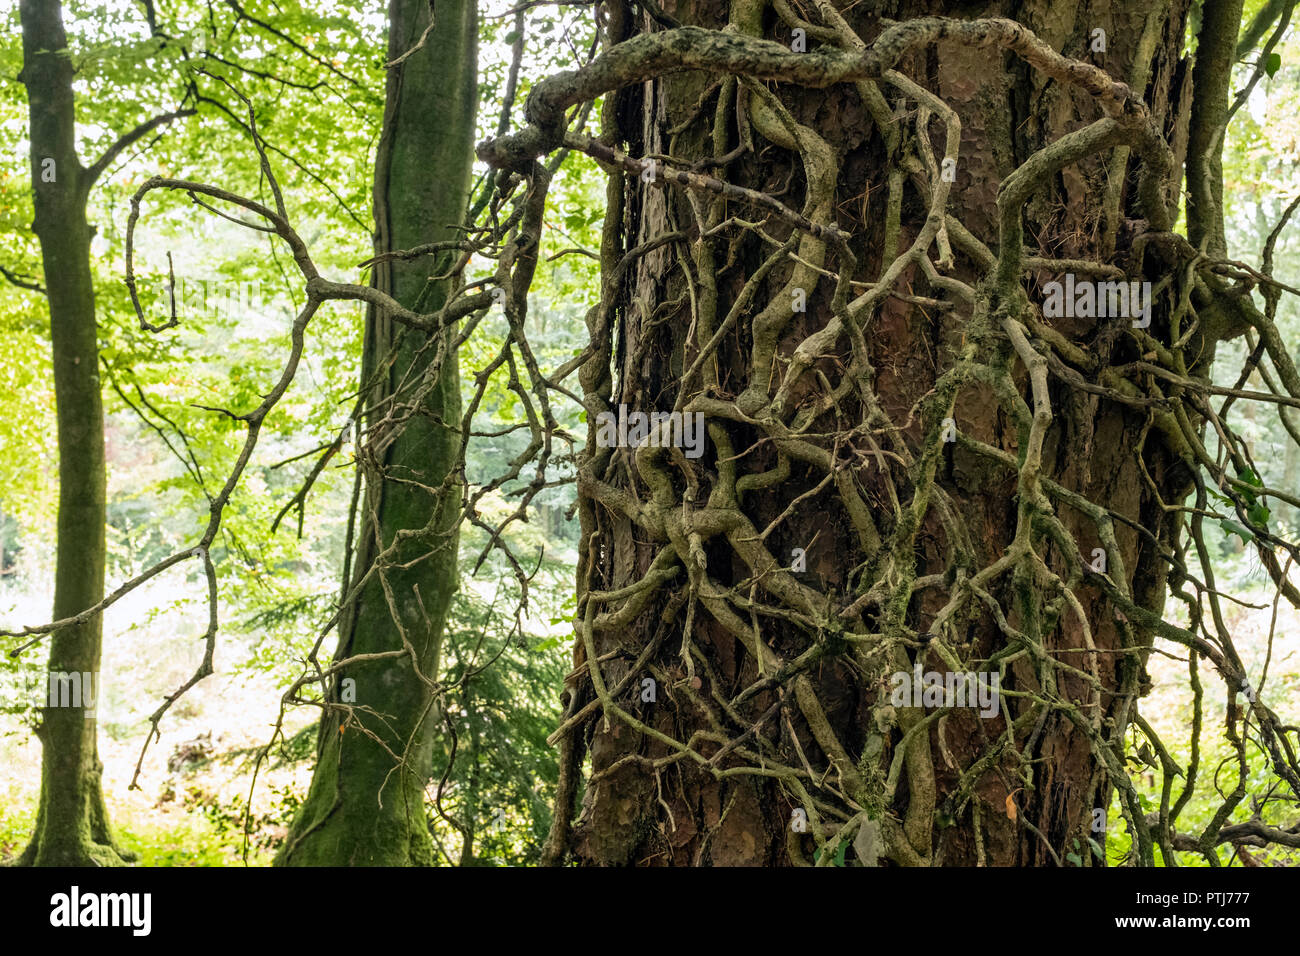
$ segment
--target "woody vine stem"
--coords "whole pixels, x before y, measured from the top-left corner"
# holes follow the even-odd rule
[[[1300,497],[1260,483],[1246,444],[1226,420],[1238,401],[1274,406],[1294,441],[1300,438],[1284,410],[1300,407],[1300,376],[1274,322],[1279,298],[1298,291],[1271,276],[1273,249],[1295,202],[1270,235],[1258,268],[1227,260],[1208,225],[1221,215],[1199,165],[1188,160],[1188,238],[1174,231],[1179,191],[1174,154],[1142,98],[1144,75],[1126,85],[1094,66],[1059,54],[1023,25],[1005,19],[887,21],[868,43],[827,0],[813,0],[811,22],[779,0],[777,15],[821,42],[803,53],[757,36],[767,0],[739,0],[725,30],[673,25],[623,41],[612,28],[588,65],[538,81],[528,95],[524,126],[480,144],[477,155],[494,171],[471,206],[462,239],[387,255],[429,259],[459,287],[435,313],[409,310],[374,288],[324,278],[295,229],[248,111],[274,207],[202,183],[153,177],[132,197],[126,280],[143,329],[149,325],[136,297],[131,248],[142,201],[154,190],[180,191],[214,214],[218,202],[258,218],[240,223],[275,235],[290,248],[307,292],[280,380],[252,412],[221,412],[247,426],[246,444],[217,495],[201,539],[128,582],[77,617],[27,629],[21,649],[118,601],[124,594],[194,553],[204,560],[211,608],[203,666],[153,714],[151,738],[170,704],[210,671],[219,618],[210,547],[266,419],[292,382],[313,315],[326,300],[363,300],[430,341],[448,329],[438,362],[453,360],[492,307],[503,306],[510,333],[476,379],[462,422],[459,464],[437,496],[465,479],[465,451],[490,379],[506,376],[532,440],[504,474],[465,488],[461,511],[510,561],[526,603],[530,573],[502,536],[571,455],[554,406],[579,401],[590,431],[576,465],[581,525],[575,667],[567,680],[556,813],[543,861],[566,859],[583,760],[593,729],[620,722],[656,745],[660,756],[626,755],[587,780],[587,786],[634,764],[657,781],[683,762],[719,780],[747,776],[772,780],[805,815],[821,866],[847,841],[899,866],[939,864],[936,821],[968,818],[983,859],[978,781],[996,769],[1012,794],[1037,786],[1031,750],[1048,716],[1073,724],[1095,756],[1094,807],[1117,795],[1138,866],[1190,849],[1219,866],[1216,845],[1300,847],[1300,833],[1262,823],[1224,824],[1244,797],[1248,755],[1261,752],[1276,783],[1267,797],[1294,805],[1300,792],[1299,730],[1272,710],[1264,677],[1251,686],[1229,630],[1204,537],[1206,521],[1236,520],[1283,598],[1300,608],[1288,571],[1300,552],[1267,526],[1266,499],[1300,507]],[[1032,154],[999,184],[996,249],[984,244],[950,210],[951,169],[960,162],[961,120],[949,104],[899,70],[907,55],[945,42],[1006,53],[1095,103],[1095,118]],[[596,421],[618,404],[611,370],[627,278],[643,257],[668,253],[687,279],[683,302],[636,304],[648,319],[684,306],[692,329],[671,410],[705,416],[711,462],[689,460],[666,441],[612,449],[596,441]],[[528,343],[528,309],[551,177],[571,150],[589,155],[609,172],[601,299],[587,315],[588,346],[557,369],[543,370]],[[1070,165],[1101,152],[1136,160],[1143,229],[1112,261],[1058,259],[1025,247],[1022,213],[1032,194]],[[1044,464],[1044,440],[1063,409],[1059,387],[1142,415],[1141,440],[1131,450],[1165,520],[1154,530],[1065,486]],[[890,155],[883,262],[866,275],[851,231],[837,224],[835,154],[815,129],[798,122],[782,96],[842,83],[856,89]],[[888,676],[923,662],[1000,677],[999,728],[941,792],[930,743],[957,720],[950,707],[889,706]],[[876,318],[890,299],[960,320],[965,336],[932,388],[901,417],[886,410],[868,345]],[[1154,275],[1154,324],[1115,323],[1102,344],[1080,345],[1056,329],[1025,285],[1043,271],[1105,278]],[[673,141],[694,132],[712,146],[712,162],[689,164],[673,154],[630,156],[619,147],[611,93],[686,70],[715,77]],[[981,565],[965,513],[936,475],[954,447],[1015,478],[1015,528],[1003,555]],[[800,574],[772,543],[797,507],[817,496],[817,507],[846,515],[861,556],[848,594]],[[1137,708],[1143,669],[1158,636],[1182,647],[1194,691],[1191,763],[1181,768]],[[1198,785],[1219,772],[1199,765],[1204,662],[1224,685],[1238,780],[1202,833],[1179,831],[1178,818]],[[351,708],[326,689],[356,657],[323,664],[317,656],[325,637],[370,578],[396,566],[397,540],[344,593],[283,705],[308,704],[348,723]],[[693,217],[624,250],[615,239],[630,177],[684,193]],[[863,740],[842,739],[810,674],[830,658],[844,662],[877,697]],[[801,209],[726,179],[728,162],[768,145],[792,154],[806,187]],[[709,725],[681,739],[642,719],[627,702],[635,680],[648,673]],[[601,534],[622,521],[655,550],[647,571],[628,586],[601,588]],[[736,639],[759,678],[728,695],[691,636],[704,618]],[[365,482],[383,481],[382,454],[430,376],[372,414],[356,451]],[[1134,591],[1117,533],[1143,539],[1163,564],[1157,580],[1185,609],[1179,624]],[[964,394],[976,386],[990,392],[1018,436],[1014,449],[997,447],[953,425]],[[1145,812],[1125,768],[1126,741],[1137,732],[1151,745],[1165,780],[1158,811]],[[1251,351],[1233,389],[1207,382],[1207,344],[1244,335]],[[814,476],[812,489],[764,525],[749,505],[797,469]],[[659,607],[659,630],[645,645],[602,656],[597,641]],[[724,310],[718,273],[757,237],[763,258]],[[1183,465],[1186,495],[1166,501],[1143,463],[1153,447]],[[829,306],[824,321],[792,348],[781,345],[818,289]],[[494,526],[477,513],[484,494],[518,486],[518,509]],[[924,574],[917,564],[922,529],[941,528],[945,569]],[[1099,593],[1121,641],[1099,648],[1088,611]],[[922,198],[925,218],[908,243],[900,216],[904,189]],[[718,355],[741,342],[749,379],[736,387]],[[972,620],[990,621],[1001,639],[990,649],[964,637]],[[758,446],[775,453],[774,468],[743,473],[737,465]],[[670,631],[681,646],[676,676],[655,661]],[[773,621],[804,636],[798,651],[768,639]],[[466,279],[471,256],[497,262],[491,280]],[[1104,656],[1118,657],[1119,687],[1107,687],[1099,674]],[[1195,135],[1214,143],[1229,118],[1223,110]],[[326,447],[295,507],[347,436]],[[790,860],[809,864],[800,833],[789,830]],[[1118,192],[1107,197],[1106,225],[1114,249]],[[818,746],[811,756],[788,729],[797,720]],[[599,136],[585,131],[595,102],[605,96]],[[932,293],[914,295],[906,278],[920,272]],[[434,525],[401,536],[438,544]],[[1141,358],[1113,365],[1119,341]],[[823,370],[826,355],[840,356],[838,381]],[[975,265],[975,276],[958,277],[957,256]],[[405,772],[408,753],[392,751],[395,772]],[[1058,639],[1066,625],[1080,639],[1069,647]],[[1088,542],[1070,527],[1081,518],[1091,530]],[[436,699],[449,689],[425,674]],[[1243,387],[1257,370],[1266,390]]]

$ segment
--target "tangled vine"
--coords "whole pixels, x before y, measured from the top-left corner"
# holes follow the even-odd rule
[[[1206,154],[1240,103],[1198,117],[1178,150],[1141,95],[1166,12],[1149,15],[1129,83],[1055,50],[1024,25],[1006,19],[879,21],[869,42],[829,0],[812,0],[812,15],[773,0],[779,20],[821,44],[806,54],[762,37],[765,0],[736,0],[725,30],[686,26],[644,1],[646,31],[631,37],[631,9],[606,7],[604,49],[583,67],[536,82],[526,102],[524,128],[507,132],[520,44],[498,135],[477,149],[492,171],[471,205],[462,239],[388,254],[390,258],[432,257],[456,291],[433,313],[406,308],[378,289],[322,277],[292,222],[250,112],[250,127],[276,208],[203,183],[153,177],[132,197],[126,280],[143,329],[151,329],[135,292],[130,241],[146,194],[165,189],[243,209],[289,246],[307,291],[281,378],[253,411],[229,414],[248,434],[198,541],[135,577],[78,617],[24,630],[36,638],[100,612],[143,583],[194,555],[204,560],[211,613],[201,668],[151,716],[151,739],[170,704],[210,672],[218,627],[216,574],[208,551],[266,419],[292,382],[312,317],[327,300],[363,300],[440,350],[430,374],[370,409],[356,440],[360,483],[384,481],[382,450],[494,305],[502,304],[510,332],[476,381],[462,421],[459,464],[433,498],[464,488],[460,514],[508,558],[526,601],[530,571],[502,537],[572,454],[554,405],[578,401],[590,428],[577,470],[581,528],[575,658],[556,742],[562,771],[546,863],[574,853],[574,813],[587,753],[619,724],[639,742],[592,762],[587,800],[628,770],[639,774],[672,829],[674,768],[722,782],[751,777],[776,787],[786,802],[774,825],[792,862],[828,866],[845,843],[863,863],[938,865],[954,847],[939,832],[968,816],[975,863],[996,855],[985,841],[1024,831],[1059,866],[1068,835],[1088,832],[1078,809],[1119,805],[1140,866],[1190,850],[1219,866],[1218,845],[1300,847],[1300,830],[1263,821],[1270,802],[1294,807],[1300,792],[1299,729],[1270,707],[1267,670],[1252,682],[1230,634],[1204,533],[1208,522],[1236,518],[1283,599],[1300,608],[1288,571],[1300,552],[1259,517],[1266,499],[1300,507],[1299,497],[1261,483],[1247,444],[1226,419],[1239,401],[1275,406],[1292,441],[1300,437],[1284,409],[1300,407],[1300,376],[1274,322],[1281,295],[1300,291],[1272,277],[1274,247],[1299,198],[1271,231],[1258,268],[1227,258]],[[951,169],[961,161],[962,121],[955,109],[905,72],[909,58],[941,43],[1005,54],[1092,103],[1096,118],[1034,151],[999,181],[992,246],[953,214]],[[529,344],[527,315],[552,176],[571,151],[587,155],[609,172],[600,302],[587,314],[588,346],[554,370],[543,370]],[[841,214],[839,155],[791,104],[799,93],[842,86],[855,91],[888,160],[881,241],[871,255]],[[1126,176],[1113,176],[1101,210],[1103,258],[1069,258],[1026,247],[1024,209],[1061,171],[1098,155],[1136,164],[1138,227],[1122,215]],[[654,330],[668,323],[687,332],[671,384],[670,411],[704,416],[712,457],[688,460],[664,432],[628,449],[601,445],[596,422],[639,393],[613,373],[649,360]],[[1152,323],[1111,322],[1082,342],[1055,326],[1029,291],[1042,275],[1070,272],[1105,280],[1153,275]],[[1099,497],[1097,476],[1058,473],[1060,427],[1118,406],[1134,438],[1124,452],[1144,500],[1120,506]],[[687,72],[711,77],[663,150],[633,156],[620,148],[618,92]],[[1180,767],[1137,707],[1157,638],[1182,647],[1194,695],[1189,764]],[[872,339],[896,305],[936,319],[946,343],[920,396],[900,403]],[[949,671],[999,675],[998,716],[984,723],[951,707],[891,706],[888,675],[935,663]],[[490,380],[502,374],[519,400],[531,443],[501,476],[465,476],[465,451]],[[433,525],[399,535],[344,592],[283,704],[310,704],[348,720],[350,707],[325,693],[328,681],[360,658],[319,662],[320,646],[368,581],[399,565],[399,544],[446,535]],[[1089,773],[1065,819],[1022,802],[1044,790],[1041,746],[1068,726],[1087,745]],[[1012,521],[994,556],[951,481],[958,453],[1012,491]],[[1228,694],[1224,732],[1235,754],[1237,784],[1225,790],[1199,756],[1205,697],[1199,664],[1208,662]],[[789,528],[811,509],[853,560],[820,581],[791,565]],[[794,157],[803,206],[728,180],[727,167],[772,147]],[[1124,763],[1136,727],[1163,775],[1159,809],[1145,811]],[[1250,351],[1233,388],[1208,382],[1216,342],[1244,336]],[[1263,754],[1274,781],[1248,822],[1226,823],[1246,796],[1250,755]],[[1223,800],[1199,834],[1178,829],[1179,816],[1207,775]],[[495,526],[477,513],[484,495],[509,486],[519,506]],[[847,720],[828,689],[829,673],[862,689],[862,712]],[[671,705],[647,716],[632,693],[646,674],[671,693]],[[662,189],[681,193],[629,234],[629,206]],[[962,403],[978,392],[1014,440],[965,418]],[[704,645],[722,634],[741,651],[726,673]],[[325,447],[287,515],[350,436]],[[1188,236],[1175,231],[1184,152],[1188,186]],[[1006,821],[988,820],[989,780],[1005,799]],[[467,279],[472,256],[496,262],[491,278]],[[809,833],[786,825],[790,806],[805,812]],[[1162,611],[1166,590],[1182,605],[1182,617]],[[603,96],[600,136],[585,130]],[[380,656],[418,660],[410,644]],[[674,296],[650,281],[673,273]],[[437,701],[449,688],[423,675]],[[410,756],[390,750],[397,772]]]
[[[1116,790],[1138,865],[1191,849],[1218,866],[1217,844],[1300,847],[1300,832],[1262,823],[1261,806],[1300,795],[1295,728],[1269,707],[1262,676],[1253,688],[1226,624],[1202,530],[1218,499],[1241,521],[1280,595],[1300,599],[1286,575],[1297,550],[1251,512],[1264,499],[1295,503],[1285,490],[1261,486],[1245,443],[1225,422],[1237,400],[1295,406],[1300,382],[1274,322],[1279,295],[1297,291],[1270,276],[1273,247],[1296,202],[1271,233],[1260,270],[1225,258],[1211,227],[1220,212],[1206,181],[1189,181],[1190,240],[1173,231],[1178,205],[1175,153],[1140,95],[1163,14],[1149,16],[1131,85],[1054,50],[1023,25],[1005,19],[885,21],[867,43],[828,0],[817,0],[815,24],[777,1],[780,18],[822,42],[807,54],[760,37],[764,3],[734,3],[726,30],[674,25],[621,41],[615,16],[606,50],[587,67],[538,82],[526,103],[527,127],[481,144],[478,156],[510,177],[525,177],[535,204],[548,185],[537,159],[560,146],[583,151],[611,171],[601,302],[588,316],[591,346],[547,382],[555,385],[578,365],[590,430],[578,477],[582,523],[576,655],[560,742],[563,773],[547,858],[556,863],[575,850],[572,818],[584,753],[602,733],[607,747],[592,765],[578,837],[594,859],[601,799],[620,799],[619,773],[649,775],[659,808],[659,853],[679,829],[670,770],[685,765],[716,781],[745,776],[775,781],[810,827],[818,866],[851,841],[859,860],[930,866],[944,860],[939,830],[970,814],[974,863],[987,860],[979,788],[1000,777],[1011,827],[1025,827],[1057,865],[1088,822],[1078,808],[1106,807]],[[950,212],[950,168],[960,160],[961,118],[943,100],[897,69],[908,54],[943,42],[1004,52],[1090,99],[1100,116],[1035,151],[999,183],[994,250]],[[881,136],[891,165],[880,267],[864,277],[861,241],[837,222],[837,153],[764,80],[787,92],[852,83]],[[1033,195],[1070,165],[1110,151],[1137,160],[1139,229],[1118,255],[1120,190],[1105,197],[1111,261],[1059,258],[1026,250],[1022,215]],[[1044,450],[1055,423],[1102,404],[1118,405],[1139,422],[1129,454],[1150,501],[1140,513],[1090,498],[1054,472]],[[601,447],[595,423],[637,391],[628,374],[665,321],[689,331],[677,380],[664,382],[674,412],[703,415],[715,455],[710,466],[686,459],[656,425],[636,448]],[[1096,276],[1155,275],[1156,322],[1112,324],[1091,342],[1071,341],[1030,298],[1023,283],[1045,272]],[[923,396],[900,409],[884,389],[872,338],[891,299],[961,324],[962,338]],[[684,70],[716,75],[660,153],[632,157],[618,149],[617,91]],[[949,672],[982,672],[1003,678],[998,730],[977,729],[950,707],[889,706],[888,675],[937,661]],[[1180,768],[1136,706],[1157,637],[1184,647],[1195,697],[1190,766]],[[1204,659],[1229,694],[1226,729],[1241,773],[1202,833],[1181,833],[1176,825],[1198,782]],[[1046,834],[1014,799],[1045,787],[1034,749],[1064,724],[1083,736],[1092,757],[1086,797]],[[944,473],[959,452],[1013,478],[1014,520],[1001,554],[982,559],[971,524]],[[782,528],[806,510],[845,520],[853,570],[821,586],[778,547]],[[802,210],[711,174],[766,143],[795,155],[805,188]],[[1126,739],[1137,728],[1154,749],[1164,779],[1159,811],[1146,812],[1125,768]],[[688,194],[649,228],[644,198],[638,243],[618,243],[632,196],[626,175]],[[1002,448],[956,420],[973,389],[988,394],[1016,437]],[[1276,780],[1247,825],[1223,826],[1246,793],[1247,750],[1263,753]],[[850,722],[830,717],[828,663],[867,690],[869,715]],[[1234,389],[1205,380],[1216,342],[1245,334],[1251,351]],[[647,716],[633,693],[646,673],[671,690],[673,717]],[[565,110],[608,96],[601,139],[572,130]],[[726,675],[703,645],[722,633],[748,656]],[[653,274],[679,273],[676,297],[629,277],[654,256]],[[803,834],[777,814],[791,861],[807,863]],[[910,243],[901,211],[908,186],[925,205]],[[758,239],[766,251],[739,283],[725,277]],[[1232,111],[1194,121],[1193,134],[1216,140]],[[1165,584],[1186,609],[1183,625],[1160,612]],[[830,288],[819,323],[800,314],[819,286]],[[948,750],[952,734],[979,742],[960,763]],[[943,125],[942,157],[931,146],[931,120]],[[1257,369],[1269,390],[1242,389]],[[623,361],[618,396],[610,370]]]

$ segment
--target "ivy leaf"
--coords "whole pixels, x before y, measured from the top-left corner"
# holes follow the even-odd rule
[[[1221,519],[1220,526],[1226,534],[1236,534],[1242,539],[1243,543],[1247,543],[1254,538],[1254,533],[1239,523],[1230,519]]]
[[[833,858],[832,865],[840,867],[845,867],[845,856],[848,845],[847,841],[840,841],[837,845]],[[814,849],[813,856],[815,863],[820,861],[821,848],[819,847]]]
[[[1154,768],[1158,766],[1154,756],[1148,744],[1144,742],[1140,746],[1137,752],[1137,755],[1140,761],[1147,766]]]
[[[1265,71],[1269,78],[1272,79],[1281,67],[1281,57],[1279,53],[1274,52],[1269,54],[1265,61]]]
[[[1217,492],[1211,488],[1207,487],[1206,490],[1209,495],[1221,503],[1230,506],[1232,505],[1232,500],[1229,498]]]
[[[1248,517],[1251,523],[1257,527],[1266,528],[1271,513],[1269,508],[1261,503],[1257,502],[1252,505],[1248,511]]]

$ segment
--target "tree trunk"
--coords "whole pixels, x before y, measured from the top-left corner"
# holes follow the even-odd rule
[[[456,355],[449,352],[454,329],[435,339],[397,325],[373,309],[367,320],[363,382],[375,384],[367,394],[366,492],[351,583],[362,582],[359,597],[342,615],[336,659],[408,649],[408,655],[347,665],[330,684],[318,742],[318,759],[310,792],[276,861],[280,865],[426,865],[434,862],[423,800],[438,717],[430,682],[437,679],[443,626],[457,583],[457,521],[463,493],[459,475],[451,473],[459,449],[460,386]],[[466,209],[477,101],[476,70],[477,21],[473,0],[438,3],[436,27],[421,41],[432,8],[422,0],[390,0],[388,60],[395,60],[423,41],[423,47],[389,71],[384,125],[377,153],[374,192],[377,254],[453,238]],[[443,304],[450,290],[447,283],[427,281],[446,270],[446,257],[378,263],[372,281],[405,306],[432,313]],[[381,557],[400,534],[410,535],[391,553]]]
[[[54,620],[71,617],[98,603],[104,595],[106,498],[105,447],[90,250],[92,232],[85,215],[90,180],[75,154],[73,68],[68,53],[60,3],[55,0],[25,0],[20,4],[24,57],[21,79],[28,91],[35,232],[40,242],[50,312],[59,451],[59,493]],[[51,693],[37,732],[43,748],[41,793],[35,832],[19,863],[44,866],[120,865],[127,856],[116,847],[103,800],[93,707],[65,705]],[[48,672],[90,682],[83,690],[98,691],[103,619],[97,614],[83,623],[53,633]]]
[[[1144,410],[1047,379],[1054,415],[1042,438],[1042,476],[1059,485],[1051,528],[1034,476],[1018,475],[1042,422],[1008,314],[1087,352],[1100,366],[1138,359],[1122,318],[1038,318],[1044,286],[1072,268],[1035,262],[1007,285],[986,277],[999,246],[999,185],[1034,153],[1103,116],[1094,98],[1037,70],[998,46],[943,39],[905,54],[896,69],[953,108],[962,125],[945,233],[925,241],[936,271],[908,258],[895,289],[872,304],[860,326],[809,339],[833,322],[835,282],[821,270],[851,269],[854,282],[876,283],[927,227],[927,197],[944,173],[945,115],[932,99],[900,83],[870,80],[811,89],[691,71],[655,78],[607,97],[604,141],[634,157],[669,156],[692,171],[773,195],[805,218],[846,231],[853,262],[824,234],[800,232],[765,208],[682,188],[664,175],[612,176],[604,256],[612,314],[611,374],[583,369],[590,439],[578,482],[582,527],[576,657],[567,714],[578,728],[564,739],[559,803],[545,859],[592,865],[783,865],[851,859],[900,865],[1063,865],[1068,853],[1088,865],[1096,815],[1127,782],[1117,755],[1145,680],[1152,634],[1121,614],[1094,577],[1107,572],[1138,608],[1161,612],[1166,578],[1156,554],[1175,534],[1141,469],[1170,503],[1186,497],[1191,475]],[[1180,49],[1189,2],[1029,0],[1013,16],[1063,55],[1095,64],[1143,95],[1167,142],[1186,142],[1187,102]],[[1112,263],[1133,279],[1158,277],[1132,246],[1141,231],[1135,157],[1111,141],[1042,176],[1023,207],[1025,256]],[[829,9],[869,44],[892,18],[1002,16],[1005,8],[926,0],[855,4],[809,2],[798,9],[810,52],[842,33]],[[648,449],[601,447],[596,416],[597,412],[702,411],[710,439],[701,459]],[[895,676],[913,671],[999,674],[998,712],[894,703]],[[797,44],[791,25],[763,0],[681,0],[663,10],[683,23]],[[1104,505],[1154,536],[1061,505],[1070,492]],[[611,41],[664,28],[615,6]],[[1029,557],[978,579],[1020,540],[1045,557],[1041,572]],[[764,222],[770,243],[728,218]],[[588,775],[581,807],[574,806],[585,755]],[[1134,851],[1149,861],[1149,841],[1135,835]],[[676,231],[682,239],[638,249]],[[951,278],[976,291],[964,300]],[[1126,819],[1137,804],[1123,792]]]

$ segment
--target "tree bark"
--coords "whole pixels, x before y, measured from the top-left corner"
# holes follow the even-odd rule
[[[50,315],[59,454],[59,491],[54,620],[71,617],[98,603],[104,595],[106,498],[105,445],[90,248],[93,233],[85,214],[90,181],[76,154],[72,63],[69,59],[60,3],[55,0],[21,0],[24,60],[21,78],[28,92],[35,232],[40,242]],[[96,737],[97,722],[84,706],[44,706],[37,734],[43,746],[41,791],[35,832],[18,863],[42,866],[120,865],[127,856],[116,846],[103,800]],[[97,692],[102,640],[102,618],[98,615],[52,634],[48,669],[51,674],[88,675]]]
[[[947,205],[953,264],[939,271],[976,289],[975,301],[944,309],[951,290],[911,259],[892,294],[873,306],[860,332],[869,367],[855,360],[847,329],[796,348],[832,322],[834,281],[818,270],[845,268],[846,257],[773,216],[765,221],[771,244],[726,219],[762,220],[765,210],[683,190],[666,178],[611,176],[604,252],[606,293],[613,305],[611,369],[583,368],[590,441],[579,475],[580,548],[578,630],[556,815],[545,859],[591,865],[805,865],[840,826],[851,858],[894,865],[1056,865],[1085,842],[1123,775],[1112,758],[1142,692],[1152,633],[1129,621],[1092,582],[1074,588],[1083,614],[1024,567],[991,580],[986,601],[968,595],[937,636],[929,631],[962,581],[995,564],[1014,544],[1034,488],[1018,475],[1034,421],[1029,374],[999,321],[1027,279],[1030,303],[1067,268],[1035,265],[1010,288],[983,278],[999,245],[999,184],[1032,155],[1102,116],[1095,99],[996,47],[942,40],[907,53],[896,69],[952,107],[960,119],[960,155]],[[652,79],[607,96],[604,142],[634,157],[670,156],[684,167],[775,196],[801,215],[849,233],[855,281],[873,284],[926,227],[925,195],[944,155],[944,115],[902,86],[868,80],[811,90],[692,71]],[[1161,612],[1166,576],[1158,556],[1176,532],[1141,471],[1170,503],[1187,495],[1191,473],[1141,410],[1050,378],[1052,420],[1042,439],[1042,477],[1155,533],[1150,538],[1115,520],[1111,549],[1089,516],[1056,507],[1087,563],[1101,546],[1136,606]],[[1167,142],[1186,142],[1187,103],[1181,45],[1189,3],[1029,1],[1013,7],[908,0],[832,6],[868,44],[888,26],[880,18],[1011,16],[1063,55],[1095,64],[1142,95]],[[1139,211],[1136,158],[1110,142],[1040,180],[1023,209],[1025,256],[1106,262],[1151,280],[1152,263],[1132,254],[1134,237],[1149,227]],[[596,412],[704,410],[710,439],[703,459],[598,446]],[[891,705],[893,673],[952,670],[951,659],[1002,673],[999,714]],[[792,27],[762,0],[680,0],[662,9],[683,23],[793,44]],[[1138,358],[1115,318],[1049,319],[1055,333],[1105,364]],[[616,5],[610,17],[610,42],[665,28]],[[1039,540],[1048,567],[1063,578],[1077,558]],[[823,2],[794,7],[834,35]],[[950,407],[957,434],[927,458]],[[871,409],[850,382],[868,379],[880,409]],[[1098,684],[1043,663],[1067,659]],[[788,238],[800,261],[772,256]],[[721,343],[699,369],[692,364],[713,341]],[[1093,50],[1094,29],[1105,29],[1105,52]],[[829,39],[810,30],[809,52]]]
[[[367,395],[366,486],[351,584],[360,586],[359,598],[343,613],[336,659],[408,649],[405,656],[348,665],[330,682],[312,786],[277,860],[277,865],[429,865],[434,861],[423,799],[439,715],[429,682],[437,679],[444,622],[457,585],[457,528],[463,477],[453,471],[460,443],[460,382],[452,328],[436,338],[406,330],[372,310],[367,319],[362,383],[374,383]],[[466,209],[477,102],[477,19],[473,0],[438,3],[435,28],[421,41],[432,8],[422,0],[390,0],[388,61],[395,61],[422,41],[423,47],[389,70],[384,123],[376,160],[374,192],[377,254],[453,238]],[[447,270],[446,257],[377,263],[372,282],[405,306],[432,313],[446,301],[450,284],[428,280]],[[403,534],[394,554],[381,556]]]

